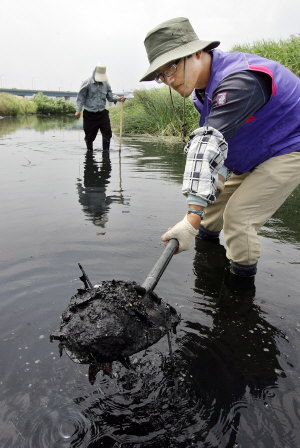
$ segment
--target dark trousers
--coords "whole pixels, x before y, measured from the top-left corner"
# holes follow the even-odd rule
[[[102,142],[103,150],[109,150],[110,146],[110,142],[112,135],[110,120],[108,111],[105,109],[100,112],[92,112],[85,110],[83,112],[83,127],[85,134],[85,138],[86,144],[88,148],[92,146],[93,142],[96,138],[99,128],[102,135]]]

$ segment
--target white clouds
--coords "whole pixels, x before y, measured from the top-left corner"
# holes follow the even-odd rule
[[[286,38],[290,35],[299,32],[300,3],[295,0],[287,0],[283,3],[278,0],[229,0],[213,0],[209,2],[201,0],[151,0],[129,0],[125,2],[121,0],[49,0],[2,0],[0,23],[1,59],[0,78],[2,87],[39,88],[77,90],[82,80],[90,75],[95,64],[101,61],[106,64],[109,77],[113,90],[118,91],[145,86],[137,82],[148,66],[143,43],[146,33],[160,22],[178,16],[188,17],[200,38],[221,40],[221,49],[228,50],[236,43],[252,42],[256,40]]]

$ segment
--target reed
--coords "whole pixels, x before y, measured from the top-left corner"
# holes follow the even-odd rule
[[[168,87],[161,87],[148,90],[136,90],[134,93],[134,98],[129,100],[124,103],[124,129],[126,134],[145,134],[163,136],[174,136],[179,137],[181,134],[183,118],[183,100],[181,96],[175,92],[172,92],[173,106]],[[187,127],[187,135],[198,126],[199,116],[193,105],[191,98],[187,98],[185,106],[185,116]],[[119,129],[120,115],[120,106],[110,107],[110,114],[114,132],[118,133]]]
[[[34,95],[33,100],[37,107],[37,113],[47,115],[70,115],[75,113],[76,109],[74,104],[69,101],[67,101],[63,98],[51,98],[42,94],[40,91],[38,94]]]
[[[55,99],[47,97],[41,93],[36,94],[32,99],[24,98],[20,96],[4,93],[0,93],[0,116],[13,116],[29,114],[56,115],[74,115],[76,109],[74,104],[62,98]]]
[[[237,45],[234,46],[231,51],[240,51],[259,55],[269,59],[272,59],[279,62],[283,65],[288,68],[293,72],[299,77],[300,75],[300,60],[299,56],[300,52],[300,37],[293,34],[289,39],[276,41],[272,40],[268,41],[263,40],[254,42],[253,44]]]
[[[18,96],[5,93],[0,93],[0,116],[12,116],[28,114],[32,114],[36,113],[37,107],[35,103],[31,100]]]

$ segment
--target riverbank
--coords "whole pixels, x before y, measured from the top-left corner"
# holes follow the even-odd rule
[[[63,98],[50,98],[40,93],[37,94],[30,99],[19,96],[6,93],[0,93],[0,116],[13,116],[34,114],[55,115],[70,115],[75,113],[75,105]]]
[[[133,98],[126,101],[123,106],[114,106],[110,108],[110,114],[113,130],[117,135],[119,131],[121,119],[123,112],[123,130],[125,134],[145,134],[150,135],[178,137],[182,136],[182,126],[184,115],[186,122],[186,133],[187,135],[198,126],[199,116],[193,105],[191,98],[186,98],[184,106],[183,100],[178,93],[172,91],[172,98],[168,87],[163,87],[146,90],[136,90]],[[124,108],[122,113],[122,107]]]
[[[134,98],[126,101],[123,106],[120,105],[110,108],[110,115],[113,129],[115,133],[119,133],[121,117],[123,112],[123,134],[144,134],[149,135],[181,137],[184,114],[184,103],[182,98],[176,92],[172,92],[173,102],[170,96],[169,88],[158,86],[157,88],[146,90],[136,90],[134,93]],[[251,44],[241,46],[237,45],[230,51],[239,51],[257,54],[266,58],[276,60],[291,70],[298,76],[300,76],[300,64],[299,60],[300,46],[300,38],[292,35],[289,39],[276,41],[258,41]],[[199,115],[193,105],[190,97],[186,99],[185,106],[186,135],[190,135],[191,131],[198,127]]]
[[[109,108],[113,131],[117,134],[119,133],[121,119],[123,113],[123,133],[132,135],[139,134],[153,135],[163,137],[175,137],[180,138],[182,134],[182,126],[184,115],[186,120],[186,133],[187,135],[198,126],[199,115],[193,105],[191,98],[186,98],[185,105],[185,113],[183,101],[178,93],[172,91],[172,99],[168,87],[163,87],[146,90],[138,90],[134,92],[134,98],[128,100],[122,105]]]

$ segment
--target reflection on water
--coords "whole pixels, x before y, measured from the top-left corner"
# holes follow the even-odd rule
[[[262,229],[261,234],[264,236],[274,238],[284,242],[298,243],[298,247],[300,248],[300,213],[299,209],[300,199],[300,186],[298,186],[276,213],[269,220]]]
[[[131,146],[142,149],[141,150],[143,154],[138,153],[131,155],[136,161],[136,169],[139,171],[157,173],[163,174],[164,178],[181,183],[183,178],[184,165],[186,157],[183,150],[183,143],[178,141],[164,142],[161,140],[145,138],[137,137],[133,137],[129,139]]]
[[[109,152],[102,152],[102,161],[96,161],[96,154],[92,151],[87,151],[85,156],[83,180],[78,179],[77,186],[79,201],[83,208],[83,210],[87,217],[96,225],[104,228],[105,224],[108,220],[108,213],[110,204],[113,202],[124,204],[124,198],[121,185],[119,194],[111,195],[106,195],[106,190],[109,183],[111,172],[111,162]],[[127,200],[125,204],[129,204]]]
[[[144,447],[199,448],[298,448],[300,439],[299,280],[299,187],[262,230],[263,259],[254,284],[236,284],[229,275],[224,246],[218,243],[197,242],[197,249],[175,256],[157,286],[157,293],[180,312],[182,319],[172,340],[173,362],[170,356],[167,338],[163,338],[155,345],[131,358],[133,369],[129,370],[116,361],[111,378],[99,373],[94,385],[89,384],[87,366],[73,364],[65,354],[61,359],[48,338],[71,296],[80,285],[76,262],[82,262],[92,280],[109,280],[116,278],[141,281],[161,252],[159,237],[164,229],[178,220],[184,210],[184,202],[179,199],[184,160],[181,144],[166,145],[137,138],[124,138],[121,153],[115,136],[109,158],[98,151],[86,153],[80,122],[23,117],[19,119],[0,120],[1,209],[0,294],[0,345],[1,367],[0,390],[1,448],[31,448],[89,447],[140,448]],[[105,229],[100,239],[94,226]]]
[[[14,132],[19,129],[33,129],[39,132],[44,132],[48,130],[55,129],[69,129],[74,128],[78,126],[78,120],[77,120],[72,116],[57,117],[53,117],[34,115],[20,115],[16,117],[6,117],[0,120],[0,137]]]

